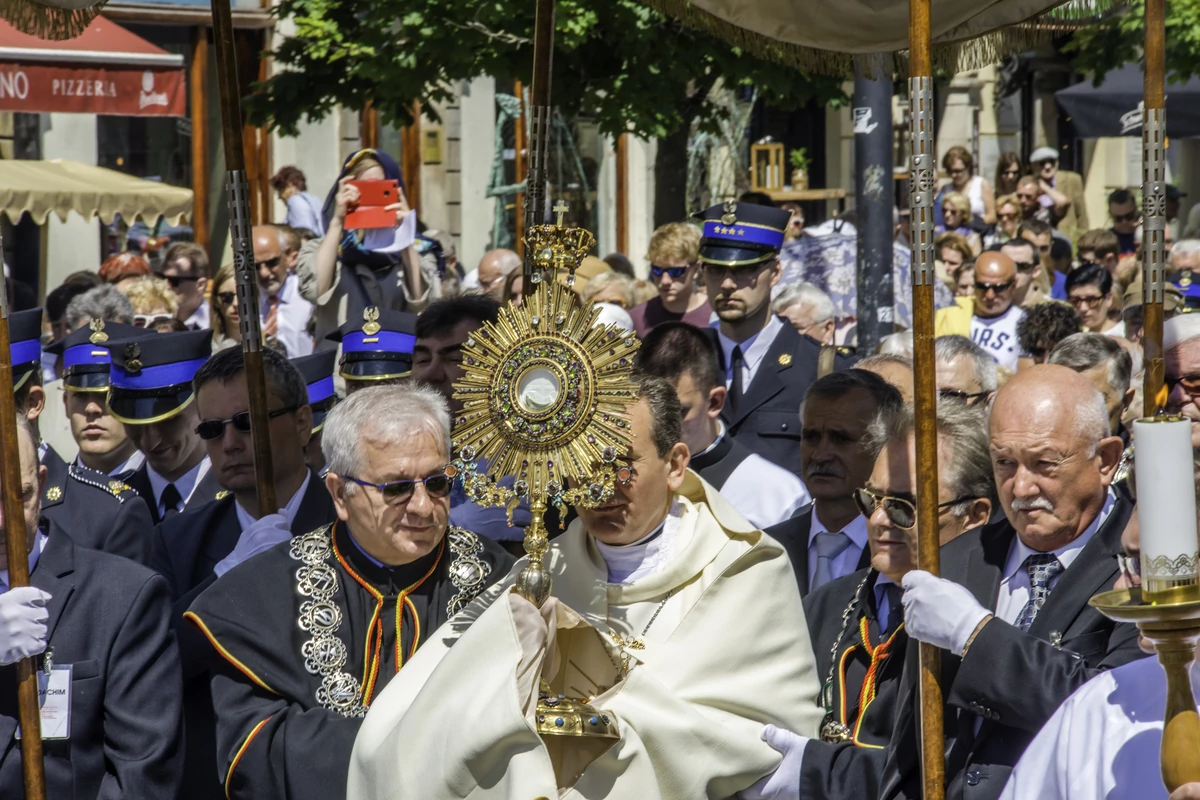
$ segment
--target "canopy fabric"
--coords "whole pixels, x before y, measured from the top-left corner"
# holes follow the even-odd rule
[[[1055,93],[1056,104],[1069,119],[1081,139],[1128,136],[1142,137],[1144,73],[1140,65],[1133,62],[1107,74],[1100,86],[1094,86],[1091,81],[1083,81]],[[1173,138],[1200,138],[1200,78],[1193,78],[1184,83],[1166,83],[1167,135]]]
[[[178,225],[191,215],[193,204],[192,190],[138,178],[113,170],[60,159],[46,161],[30,160],[0,160],[0,212],[15,224],[25,212],[38,224],[43,224],[52,211],[64,222],[72,210],[89,220],[97,216],[106,224],[111,224],[118,213],[128,224],[139,219],[151,224],[163,216],[169,224]]]
[[[876,63],[885,70],[904,71],[908,44],[909,0],[643,0],[651,6],[689,25],[706,31],[756,55],[810,71],[847,75],[853,72],[855,56],[889,54],[894,57]],[[1124,0],[930,0],[935,64],[955,71],[976,68],[999,61],[1007,54],[1022,51],[1067,29],[1098,18],[1125,4]]]

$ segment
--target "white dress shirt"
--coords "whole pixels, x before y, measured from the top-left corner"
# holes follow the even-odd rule
[[[278,295],[279,300],[276,338],[284,348],[289,359],[311,354],[313,350],[313,341],[307,330],[308,323],[314,306],[301,296],[299,290],[299,277],[289,273]],[[269,297],[260,291],[260,300],[259,304],[260,318],[264,325],[270,309]]]
[[[162,499],[166,486],[173,483],[181,498],[176,508],[177,511],[182,511],[202,477],[209,471],[211,464],[207,454],[197,465],[175,481],[170,481],[159,473],[151,466],[147,465],[147,473],[160,519],[167,511]]]
[[[197,330],[208,329],[211,327],[210,314],[210,307],[208,301],[202,301],[195,311],[183,322],[186,327],[191,330]]]
[[[771,314],[765,327],[759,332],[739,343],[725,336],[720,330],[719,323],[715,325],[725,361],[726,380],[727,388],[731,388],[733,379],[732,356],[734,348],[740,345],[742,354],[743,366],[742,383],[743,391],[748,390],[759,367],[777,335],[784,323],[780,317]]]
[[[812,503],[812,498],[803,481],[793,473],[769,461],[757,454],[750,454],[733,470],[718,491],[727,500],[752,524],[761,530],[787,520]],[[718,420],[719,430],[717,438],[700,455],[705,455],[718,445],[726,434],[725,426]]]
[[[135,450],[133,454],[124,462],[105,474],[113,478],[124,476],[130,474],[140,468],[145,460],[145,456],[141,451]],[[87,465],[83,463],[79,455],[77,455],[74,462],[75,466],[87,469],[91,469]]]
[[[29,554],[28,561],[28,565],[29,573],[32,575],[41,553],[44,548],[48,538],[45,533],[39,530],[34,545]],[[8,592],[9,588],[9,570],[6,568],[0,571],[0,593]]]
[[[312,475],[311,471],[306,471],[305,479],[299,488],[281,510],[285,517],[289,528],[293,525],[304,495],[309,485]],[[235,501],[235,510],[240,527],[243,532],[257,521],[241,504]],[[265,512],[264,516],[269,512]]]
[[[1030,598],[1030,581],[1028,572],[1024,567],[1025,559],[1037,553],[1022,542],[1015,534],[1006,563],[997,599],[995,616],[1013,625]],[[1110,488],[1102,510],[1083,533],[1067,545],[1054,551],[1064,569],[1050,583],[1051,589],[1055,585],[1110,514],[1115,504],[1115,496]]]
[[[868,543],[867,520],[860,514],[839,531],[850,539],[850,544],[830,562],[833,580],[857,571],[859,560]],[[808,542],[808,576],[809,586],[812,587],[816,576],[817,562],[816,534],[832,530],[820,520],[814,506]]]

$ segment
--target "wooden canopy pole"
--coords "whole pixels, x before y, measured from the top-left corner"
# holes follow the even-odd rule
[[[528,163],[524,210],[524,231],[545,223],[545,170],[549,147],[549,135],[552,109],[550,105],[556,0],[537,0],[534,42],[534,57],[528,129]],[[524,252],[525,292],[531,291],[529,280],[533,272],[532,252],[527,247]]]
[[[6,281],[0,278],[0,483],[5,533],[9,588],[30,586],[29,553],[24,519],[18,437],[12,369],[9,312]],[[46,800],[37,677],[35,658],[22,658],[16,665],[18,699],[18,720],[22,734],[20,743],[26,800]]]
[[[934,330],[934,284],[938,280],[935,269],[934,196],[936,189],[935,113],[931,59],[930,0],[909,0],[910,20],[909,80],[911,165],[910,198],[912,260],[911,270],[913,305],[915,417],[916,492],[918,503],[918,568],[936,576],[940,574],[936,405]],[[919,644],[920,683],[920,723],[924,800],[942,800],[945,792],[943,722],[943,701],[940,683],[940,650],[931,644]]]
[[[1143,155],[1143,309],[1144,321],[1143,344],[1145,361],[1143,392],[1144,413],[1147,417],[1156,414],[1165,407],[1163,336],[1165,277],[1166,179],[1165,163],[1166,121],[1164,86],[1165,58],[1165,37],[1164,0],[1145,0]]]
[[[230,0],[213,0],[212,6],[214,38],[226,168],[226,186],[231,236],[246,379],[248,390],[259,512],[260,516],[278,511],[268,428],[267,399],[258,293],[257,269],[253,253],[250,189],[245,170],[245,157],[236,58],[237,53],[231,16]]]

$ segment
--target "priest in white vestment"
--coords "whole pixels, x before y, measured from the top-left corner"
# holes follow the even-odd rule
[[[347,794],[357,800],[465,798],[625,798],[675,800],[731,797],[779,767],[780,755],[760,738],[767,723],[815,737],[822,713],[816,702],[820,687],[794,573],[782,546],[746,522],[716,491],[687,469],[688,451],[679,441],[680,405],[672,387],[660,378],[639,378],[639,401],[631,408],[633,478],[606,507],[579,510],[579,518],[552,544],[545,563],[553,579],[552,596],[540,610],[511,589],[522,563],[507,578],[436,632],[372,704],[355,743]],[[620,739],[538,736],[536,723],[539,677],[548,681],[555,692],[583,699],[615,720]]]

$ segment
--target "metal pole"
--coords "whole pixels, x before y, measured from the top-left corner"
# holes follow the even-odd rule
[[[856,180],[855,185],[858,220],[857,257],[857,332],[859,353],[872,353],[881,339],[894,331],[893,250],[892,142],[891,79],[883,74],[880,58],[856,59],[853,104]]]
[[[277,512],[277,506],[268,428],[266,383],[262,352],[261,322],[259,316],[258,287],[251,237],[250,189],[246,174],[234,32],[231,17],[230,0],[213,0],[212,6],[216,62],[222,120],[229,216],[246,378],[248,390],[259,510],[260,515]]]
[[[12,369],[9,321],[9,306],[6,281],[0,276],[0,477],[8,570],[10,588],[30,586],[28,550],[21,493],[21,474]],[[25,658],[16,663],[17,683],[18,719],[22,733],[20,743],[26,800],[46,800],[36,665],[34,658]]]
[[[935,245],[933,204],[936,187],[935,114],[931,64],[930,0],[909,0],[910,18],[909,94],[910,98],[912,259],[911,270],[913,299],[915,435],[918,513],[918,568],[939,576],[940,572],[940,546],[937,503],[938,487],[934,332]],[[941,653],[936,647],[922,642],[919,647],[920,681],[920,722],[924,800],[944,800],[945,784],[942,690],[939,684]]]
[[[1166,205],[1166,173],[1165,169],[1166,123],[1164,88],[1165,55],[1164,40],[1164,0],[1145,0],[1143,155],[1143,308],[1144,322],[1143,343],[1145,363],[1143,390],[1144,411],[1147,416],[1153,415],[1165,407],[1163,342]]]
[[[529,149],[524,214],[525,220],[524,231],[545,223],[545,172],[552,110],[550,105],[556,0],[537,0],[534,42],[534,60],[531,86],[530,117],[527,131]],[[524,270],[527,279],[533,274],[533,253],[526,247]],[[530,291],[528,281],[525,290]]]

